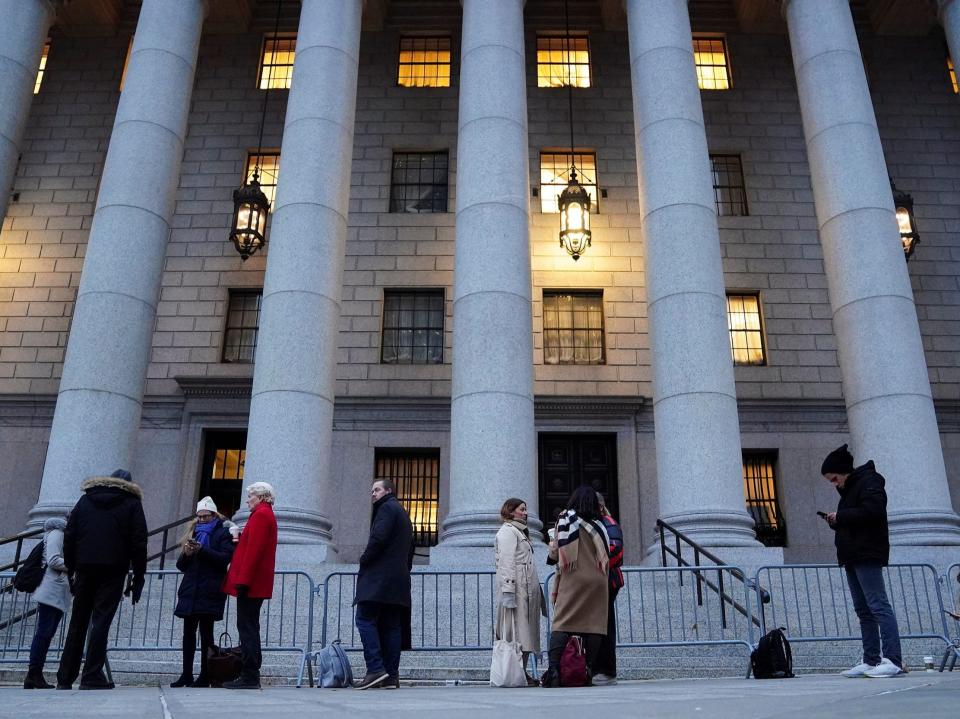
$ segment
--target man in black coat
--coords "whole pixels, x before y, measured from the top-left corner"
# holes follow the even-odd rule
[[[841,673],[847,677],[889,678],[904,673],[897,620],[886,594],[882,572],[889,559],[889,544],[886,508],[885,479],[875,470],[873,460],[854,469],[852,457],[845,444],[829,454],[822,464],[821,473],[838,491],[840,498],[836,511],[827,513],[824,518],[835,534],[838,563],[844,567],[854,608],[860,621],[863,649],[862,662]]]
[[[134,604],[138,603],[143,588],[147,554],[147,529],[142,504],[142,492],[126,470],[117,470],[109,477],[90,477],[81,486],[84,492],[71,512],[64,534],[63,554],[74,596],[71,620],[65,641],[57,677],[57,689],[70,689],[80,670],[80,663],[89,626],[89,641],[79,689],[113,689],[113,683],[108,681],[103,671],[106,653],[109,629],[121,599],[128,570],[132,568],[134,575],[129,591]]]
[[[357,579],[356,598],[356,624],[363,646],[367,673],[357,688],[366,689],[382,685],[387,688],[399,688],[399,670],[404,620],[408,621],[411,602],[411,585],[410,574],[414,549],[412,527],[408,514],[395,496],[395,486],[390,480],[382,479],[373,483],[371,490],[373,513],[368,544],[359,561],[360,567]]]

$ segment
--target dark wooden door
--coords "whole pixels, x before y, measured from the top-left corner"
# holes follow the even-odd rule
[[[619,517],[618,507],[616,441],[616,434],[601,434],[541,433],[538,438],[539,450],[539,513],[545,529],[553,526],[560,511],[565,508],[568,500],[574,489],[583,484],[590,486],[604,495],[607,506],[614,517]]]
[[[247,438],[247,431],[210,431],[205,434],[205,449],[200,488],[199,497],[210,496],[214,501],[220,513],[229,518],[241,507],[242,500],[246,442]]]

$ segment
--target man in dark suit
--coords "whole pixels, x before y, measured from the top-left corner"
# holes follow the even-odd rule
[[[373,483],[371,490],[373,513],[368,544],[359,561],[360,567],[357,579],[356,598],[356,624],[363,646],[367,674],[357,686],[361,690],[374,687],[399,688],[399,668],[404,622],[408,621],[411,602],[411,583],[410,576],[413,554],[413,537],[412,526],[407,513],[395,496],[395,486],[390,480],[382,479]]]

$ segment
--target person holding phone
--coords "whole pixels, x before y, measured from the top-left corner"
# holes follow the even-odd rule
[[[183,619],[182,660],[182,674],[170,686],[175,688],[184,687],[210,687],[210,681],[207,672],[208,649],[214,644],[213,625],[223,617],[226,595],[220,590],[235,547],[229,529],[232,524],[219,514],[212,498],[207,496],[198,501],[195,516],[182,540],[182,549],[176,565],[184,575],[179,587],[175,615]],[[200,674],[194,680],[193,667],[198,627],[200,632],[201,651]]]

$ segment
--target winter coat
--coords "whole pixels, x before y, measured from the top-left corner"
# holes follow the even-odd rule
[[[176,565],[183,575],[178,592],[178,600],[174,614],[181,618],[194,615],[212,616],[217,620],[222,620],[226,596],[221,589],[234,549],[231,535],[221,520],[217,519],[214,529],[210,533],[208,545],[200,548],[195,554],[189,555],[182,552],[177,560]]]
[[[63,558],[63,543],[64,533],[67,523],[65,519],[57,517],[47,519],[44,524],[44,551],[43,558],[46,565],[46,569],[40,584],[33,594],[34,601],[56,608],[65,613],[70,606],[71,598],[66,565]]]
[[[575,567],[557,572],[554,576],[551,592],[555,598],[552,630],[567,632],[605,635],[607,630],[608,594],[609,581],[607,572],[598,571],[597,566],[601,559],[596,554],[597,550],[593,541],[588,541],[582,529],[579,544],[579,557]],[[552,547],[549,555],[552,560],[557,560],[556,551]],[[602,527],[598,519],[594,524]]]
[[[142,505],[142,491],[135,483],[114,477],[91,477],[81,484],[84,493],[73,508],[64,532],[64,560],[69,572],[86,569],[97,570],[114,570],[123,574],[131,568],[137,577],[143,577],[146,569],[147,549],[147,528]]]
[[[885,565],[889,562],[889,542],[886,506],[885,479],[875,470],[873,460],[855,468],[838,490],[840,497],[836,513],[836,520],[832,527],[835,532],[835,544],[837,551],[838,564],[843,566],[862,563]]]
[[[507,609],[500,602],[497,611],[496,638],[510,638],[511,625],[515,622],[516,634],[511,637],[520,643],[523,652],[540,652],[541,589],[538,576],[533,562],[534,554],[525,525],[508,520],[499,529],[495,538],[494,550],[498,593],[515,593],[517,609]]]
[[[392,492],[383,496],[374,503],[373,514],[368,544],[360,558],[356,589],[356,602],[369,601],[411,607],[411,584],[410,575],[414,550],[412,526],[408,514]]]
[[[237,544],[221,591],[237,597],[237,586],[247,586],[249,598],[271,599],[273,590],[278,528],[272,505],[262,501],[252,511]]]
[[[624,545],[622,529],[611,515],[603,515],[600,519],[606,531],[610,541],[609,554],[609,565],[608,574],[610,582],[610,595],[613,600],[624,585],[624,579],[622,571]]]

